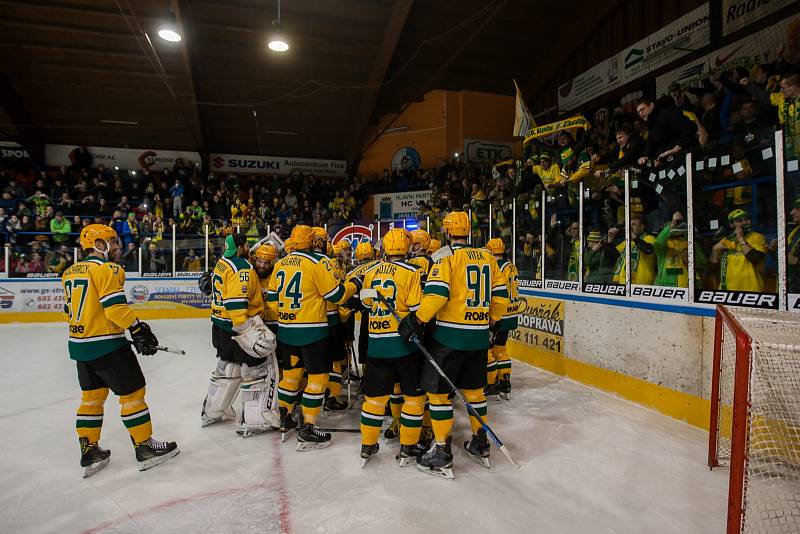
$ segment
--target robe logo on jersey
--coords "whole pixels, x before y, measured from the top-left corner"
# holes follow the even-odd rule
[[[704,304],[723,304],[735,306],[769,309],[778,309],[778,298],[776,294],[738,291],[712,290],[704,290],[700,289],[695,291],[695,298],[696,302]]]
[[[345,240],[349,242],[353,248],[363,241],[367,241],[371,242],[373,238],[373,225],[366,226],[353,224],[355,225],[346,226],[337,232],[333,238],[332,243],[337,243],[340,241]]]

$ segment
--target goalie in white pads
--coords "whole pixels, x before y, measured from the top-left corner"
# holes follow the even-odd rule
[[[238,433],[244,437],[279,426],[279,417],[277,409],[277,384],[278,370],[275,355],[275,336],[264,324],[261,317],[264,311],[264,304],[258,275],[246,258],[249,252],[244,236],[235,234],[226,237],[224,255],[217,263],[211,277],[212,341],[219,359],[217,367],[212,374],[207,395],[202,408],[202,425],[206,426],[234,418],[233,403],[240,388],[242,392],[243,408]]]

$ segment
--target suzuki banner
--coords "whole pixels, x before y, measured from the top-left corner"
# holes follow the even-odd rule
[[[707,77],[713,70],[725,71],[741,66],[749,69],[754,65],[773,62],[778,56],[781,50],[791,46],[793,36],[800,27],[800,14],[786,18],[771,26],[748,36],[712,53],[697,59],[686,65],[660,76],[656,80],[656,95],[660,96],[666,94],[670,85],[675,82],[684,86],[701,87],[703,79]]]
[[[558,88],[558,109],[563,112],[571,110],[602,95],[648,74],[678,59],[704,47],[710,43],[710,29],[709,4],[706,3],[674,21],[661,29],[579,75]]]
[[[295,171],[327,177],[346,177],[346,160],[335,160],[265,156],[225,154],[211,154],[209,158],[212,172],[223,172],[253,174],[289,174]]]
[[[136,149],[88,146],[87,149],[92,156],[94,166],[101,164],[108,168],[118,167],[127,170],[157,170],[172,169],[177,159],[182,159],[185,164],[201,168],[201,158],[200,153],[153,149]],[[77,147],[73,145],[46,144],[45,149],[45,156],[46,164],[52,166],[69,166],[75,163]]]

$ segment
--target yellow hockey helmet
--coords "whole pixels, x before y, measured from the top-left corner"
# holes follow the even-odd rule
[[[286,254],[289,254],[296,250],[296,247],[294,239],[292,237],[288,237],[284,243],[284,250]]]
[[[426,230],[418,229],[411,232],[412,245],[420,244],[420,250],[426,251],[431,241],[431,238],[429,234]]]
[[[470,232],[470,221],[467,213],[463,211],[453,211],[455,212],[448,213],[443,222],[444,229],[450,236],[457,237],[467,237]]]
[[[428,253],[431,254],[436,251],[442,247],[441,241],[437,239],[431,239],[430,243],[428,247]]]
[[[492,254],[499,255],[503,254],[505,251],[505,244],[501,238],[494,238],[489,240],[486,244],[486,249],[488,249]]]
[[[262,244],[253,252],[252,257],[255,260],[269,261],[271,262],[276,260],[278,256],[278,252],[277,248],[273,245],[269,244]]]
[[[382,249],[386,256],[404,256],[408,253],[411,243],[409,232],[403,229],[395,228],[386,233],[382,241],[383,245]]]
[[[335,256],[336,254],[336,250],[334,246],[330,242],[326,242],[324,246],[325,246],[326,250],[325,252],[327,256],[331,258]],[[315,240],[319,239],[316,235]],[[315,242],[315,246],[317,243]]]
[[[101,240],[107,242],[117,239],[117,234],[114,229],[109,226],[102,224],[90,224],[83,228],[80,233],[79,242],[83,250],[90,250],[94,249],[96,240]]]
[[[366,261],[374,259],[375,255],[375,251],[373,245],[368,241],[363,241],[356,246],[355,251],[355,256],[357,261]]]
[[[315,238],[315,231],[313,228],[306,225],[296,225],[291,233],[290,239],[294,241],[295,250],[307,250],[311,248]]]

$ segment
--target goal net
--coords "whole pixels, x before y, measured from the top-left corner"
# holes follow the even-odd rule
[[[719,305],[716,315],[708,467],[730,466],[728,525],[727,533],[800,533],[800,314],[768,310],[730,309]]]

